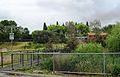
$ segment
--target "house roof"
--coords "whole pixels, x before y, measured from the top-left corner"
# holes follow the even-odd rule
[[[107,33],[101,32],[100,35],[107,35]]]
[[[91,32],[89,33],[87,34],[89,35],[95,35],[95,33]]]

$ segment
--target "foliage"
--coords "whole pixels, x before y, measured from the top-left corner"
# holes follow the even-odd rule
[[[78,41],[76,38],[76,29],[75,25],[73,21],[68,21],[70,22],[66,22],[67,32],[66,31],[66,36],[68,41],[67,42],[67,49],[68,47],[71,51],[75,49],[79,42]]]
[[[35,31],[33,32],[32,33],[32,37],[34,42],[37,43],[45,43],[49,42],[52,37],[53,37],[53,33],[49,31]]]
[[[66,31],[66,27],[65,26],[55,25],[52,25],[48,26],[48,31],[50,31],[58,33],[65,33]]]
[[[70,38],[72,39],[68,40],[67,45],[66,47],[70,49],[71,51],[75,49],[79,43],[77,39],[75,38]]]
[[[77,34],[78,32],[79,36],[82,35],[82,36],[86,36],[89,31],[89,26],[86,25],[82,23],[80,23],[76,25],[75,26],[77,30]]]
[[[107,32],[107,33],[111,34],[111,32],[112,28],[116,25],[111,25],[111,24],[107,26],[104,26],[102,29],[103,32]]]
[[[1,23],[5,26],[14,26],[12,25],[17,26],[17,23],[15,21],[9,20],[11,21],[6,20],[2,20]]]
[[[117,64],[113,66],[112,75],[114,76],[118,76],[120,73],[120,65]]]
[[[47,26],[45,22],[44,21],[43,30],[47,30]]]
[[[13,29],[15,39],[13,40],[18,41],[22,41],[26,39],[31,39],[31,36],[30,36],[28,28],[18,27],[16,22],[11,20],[7,21],[9,20],[3,20],[1,21],[0,22],[0,36],[3,36],[1,37],[0,38],[1,43],[2,42],[6,42],[10,41],[9,38],[9,33],[11,32],[11,28],[12,26],[12,31]]]
[[[117,23],[113,29],[112,29],[111,33],[107,38],[107,46],[109,50],[109,51],[114,52],[120,52],[120,23]]]
[[[76,50],[75,51],[75,52],[84,53],[99,53],[103,51],[103,49],[101,45],[96,43],[88,43],[86,44],[80,44]]]
[[[44,58],[48,60],[43,60],[41,64],[40,63],[40,68],[43,69],[45,69],[49,71],[53,71],[53,58],[49,57],[46,57],[48,58]]]

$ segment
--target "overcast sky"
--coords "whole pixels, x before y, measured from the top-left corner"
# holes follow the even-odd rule
[[[65,22],[66,21],[70,21],[80,22],[91,21],[95,19],[97,19],[101,20],[102,25],[105,25],[110,23],[114,23],[120,20],[120,0],[0,0],[0,20],[6,19],[15,20],[18,24],[19,26],[28,27],[31,31],[36,30],[42,29],[42,26],[45,21],[48,24],[53,24],[57,22],[55,21],[59,21],[61,23]]]

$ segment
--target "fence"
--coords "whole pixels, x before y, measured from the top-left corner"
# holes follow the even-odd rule
[[[31,50],[25,50],[27,51],[17,51],[5,52],[0,52],[0,69],[4,68],[11,65],[11,60],[12,62],[11,55],[11,54],[16,53],[20,53],[18,54],[23,53],[31,53],[29,52],[33,53],[37,51],[33,50],[29,51]],[[19,59],[17,56],[16,59]]]
[[[11,54],[11,65],[12,63],[11,67],[12,69],[16,69],[23,66],[36,66],[37,70],[39,68],[40,70],[45,69],[55,72],[56,71],[58,72],[69,73],[67,72],[72,73],[77,73],[84,74],[82,73],[93,74],[111,74],[115,65],[119,66],[120,68],[120,53],[14,53],[16,54]],[[17,62],[17,66],[16,64]]]

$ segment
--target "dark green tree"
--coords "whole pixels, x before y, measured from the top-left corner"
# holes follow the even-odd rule
[[[49,31],[36,31],[32,32],[32,37],[34,42],[37,43],[48,43],[51,38],[53,37],[53,33]]]
[[[59,22],[57,20],[56,25],[59,25]]]
[[[45,22],[44,21],[43,30],[47,30],[47,26]]]
[[[8,20],[3,20],[2,19],[1,24],[5,26],[10,26],[10,24]]]
[[[9,25],[12,25],[17,26],[17,23],[14,21],[10,20],[9,23]]]
[[[87,26],[89,27],[89,22],[87,20],[86,25]]]

